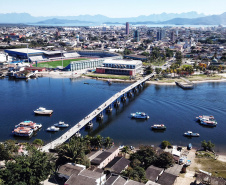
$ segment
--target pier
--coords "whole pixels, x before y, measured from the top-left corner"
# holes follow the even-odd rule
[[[42,147],[42,149],[41,150],[45,152],[49,152],[50,149],[53,149],[58,146],[65,142],[78,132],[95,118],[99,119],[103,119],[103,114],[104,110],[108,111],[110,110],[111,112],[113,103],[115,107],[120,106],[120,100],[123,102],[125,102],[128,94],[132,95],[132,92],[135,93],[143,86],[146,81],[154,75],[153,73],[149,75],[148,75],[142,79],[141,79],[127,87],[119,92],[115,94],[97,108],[79,122],[62,135],[58,138]]]

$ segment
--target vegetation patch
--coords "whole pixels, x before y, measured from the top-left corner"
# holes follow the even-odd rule
[[[37,64],[37,67],[54,68],[56,68],[58,66],[62,66],[62,60],[56,60],[58,61],[43,62]],[[84,59],[77,59],[63,60],[63,67],[65,67],[69,65],[71,63],[69,62],[75,61],[88,60],[86,59],[82,58]]]
[[[86,74],[88,75],[84,75],[86,76],[94,78],[99,78],[114,79],[129,80],[130,80],[130,76],[120,75],[113,75],[99,74]]]

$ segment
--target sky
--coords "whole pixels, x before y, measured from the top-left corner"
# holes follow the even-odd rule
[[[99,14],[104,15],[110,17],[136,17],[142,15],[159,14],[164,12],[169,13],[178,13],[194,11],[208,15],[216,14],[220,14],[226,11],[226,5],[225,0],[0,0],[0,6],[1,8],[0,13],[28,13],[34,16],[73,16],[89,14],[90,15],[95,15]]]

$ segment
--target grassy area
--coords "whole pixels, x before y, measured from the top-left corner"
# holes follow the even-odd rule
[[[196,157],[195,162],[201,165],[202,166],[201,169],[205,171],[207,171],[211,173],[212,173],[213,176],[226,178],[226,162],[222,162],[211,158],[197,158]]]
[[[150,63],[154,66],[161,66],[165,64],[167,62],[163,61],[158,62],[160,61],[157,61]]]
[[[130,76],[119,75],[115,75],[101,74],[92,74],[94,73],[85,75],[86,76],[94,78],[99,78],[114,79],[129,80],[130,78]]]
[[[58,61],[45,62],[39,63],[38,62],[37,67],[41,67],[52,68],[56,68],[58,66],[62,66],[62,60],[58,60]],[[69,62],[75,61],[86,60],[88,59],[71,59],[67,60],[63,60],[63,67],[65,67],[69,65],[71,63]]]

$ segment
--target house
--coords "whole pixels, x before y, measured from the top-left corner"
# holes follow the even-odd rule
[[[130,180],[124,185],[144,185],[144,184],[136,181]]]
[[[119,175],[112,174],[110,178],[106,181],[105,185],[125,185],[127,181],[127,178],[123,177],[122,177]]]
[[[164,172],[160,177],[158,181],[156,182],[163,185],[173,185],[177,177],[178,176],[168,173]]]
[[[145,185],[161,185],[152,181],[148,181]]]
[[[146,171],[146,177],[147,179],[152,181],[155,182],[158,180],[159,176],[163,173],[164,169],[162,168],[156,167],[152,165],[148,167]]]
[[[111,172],[112,173],[120,174],[121,172],[127,168],[130,163],[131,162],[123,157],[116,157],[106,166],[105,166],[104,170],[107,171]]]
[[[57,172],[59,177],[62,178],[66,179],[66,180],[70,178],[70,176],[74,175],[78,175],[81,171],[85,170],[86,167],[82,165],[74,165],[71,163],[67,163],[67,164],[60,166]]]
[[[104,185],[106,182],[106,175],[95,171],[91,171],[86,169],[86,170],[81,171],[79,174],[74,174],[63,184],[66,185]]]
[[[195,184],[200,185],[204,184],[219,185],[225,185],[226,183],[226,181],[224,179],[217,177],[212,177],[211,175],[203,173],[198,173],[196,177],[196,179]]]
[[[118,156],[119,152],[119,148],[115,147],[114,147],[112,148],[111,148],[107,150],[104,151],[97,156],[93,159],[91,160],[91,164],[97,166],[97,168],[103,168],[111,161],[116,157]]]

